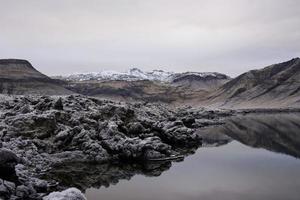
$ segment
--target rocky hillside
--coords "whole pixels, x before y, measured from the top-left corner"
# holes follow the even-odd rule
[[[217,89],[221,86],[227,82],[231,80],[232,79],[228,76],[224,74],[213,72],[215,73],[210,73],[190,72],[185,72],[187,73],[182,73],[174,74],[171,81],[172,85],[179,86],[183,86],[187,88],[189,88],[193,90],[199,90],[212,91]]]
[[[298,106],[300,103],[300,58],[296,58],[285,62],[272,65],[259,70],[252,70],[239,76],[236,78],[226,83],[215,92],[211,94],[205,104],[213,104],[218,106],[241,107],[275,107]]]
[[[201,90],[197,91],[186,87],[174,86],[170,84],[147,80],[127,81],[118,80],[100,81],[92,81],[69,82],[65,87],[70,90],[77,93],[89,96],[94,96],[94,97],[131,102],[132,101],[157,102],[177,104],[186,103],[195,99],[200,99],[208,95],[208,91]]]
[[[0,78],[1,80],[5,79],[10,80],[28,80],[32,79],[39,80],[47,80],[51,79],[49,78],[45,75],[42,74],[35,69],[29,62],[25,60],[9,59],[4,59],[0,60]]]
[[[29,62],[25,60],[11,59],[2,59],[0,62],[0,93],[5,94],[19,94],[17,95],[25,94],[48,95],[56,95],[71,94],[71,92],[64,88],[60,86],[63,82],[56,80],[54,80],[36,70]]]

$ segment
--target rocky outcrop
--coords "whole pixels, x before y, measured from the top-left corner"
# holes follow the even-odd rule
[[[15,171],[15,165],[21,162],[21,160],[16,154],[11,151],[7,149],[1,148],[0,151],[0,168],[1,174],[10,173],[14,173]]]
[[[53,192],[51,193],[47,196],[42,199],[44,200],[86,200],[85,196],[81,193],[81,191],[75,188],[70,188],[61,192]]]
[[[50,172],[53,167],[64,166],[68,163],[95,163],[99,164],[115,162],[127,162],[142,163],[148,161],[169,159],[169,157],[184,154],[183,149],[192,149],[198,147],[201,143],[201,138],[195,132],[197,128],[211,124],[220,124],[220,118],[234,114],[227,111],[208,111],[204,109],[192,109],[187,107],[180,109],[172,109],[159,104],[131,103],[120,103],[75,95],[63,97],[16,97],[6,101],[0,102],[0,139],[4,148],[8,149],[12,154],[7,153],[7,157],[5,161],[13,163],[12,168],[16,163],[15,170],[21,192],[16,191],[9,194],[33,198],[37,198],[56,189],[65,189],[65,187],[59,187],[60,180],[54,180],[48,177],[46,181],[41,180],[41,176]],[[22,158],[22,162],[18,162],[17,157]]]

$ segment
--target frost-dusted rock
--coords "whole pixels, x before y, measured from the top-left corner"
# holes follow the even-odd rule
[[[45,111],[50,109],[52,107],[53,103],[49,97],[45,96],[41,97],[36,105],[34,105],[34,108],[41,111]]]
[[[62,98],[59,98],[54,104],[53,108],[57,110],[63,110],[63,105]]]
[[[0,169],[4,170],[13,171],[14,171],[14,169],[15,165],[21,161],[15,153],[10,150],[2,148],[0,150]]]
[[[86,200],[86,198],[81,191],[75,188],[70,188],[61,192],[53,192],[51,193],[47,196],[42,199],[45,200]]]
[[[186,117],[182,119],[183,124],[187,127],[192,128],[196,121],[194,117],[188,116],[190,117]]]
[[[186,152],[184,148],[195,148],[201,143],[201,139],[195,132],[196,123],[202,118],[217,121],[218,112],[210,113],[204,110],[174,109],[160,104],[120,103],[75,95],[61,97],[61,101],[57,97],[15,97],[4,102],[0,102],[0,143],[4,148],[8,149],[18,157],[22,158],[22,164],[17,164],[15,157],[11,154],[12,162],[18,179],[16,183],[19,197],[28,195],[33,199],[38,199],[39,194],[62,189],[73,185],[64,185],[60,175],[56,180],[49,173],[54,167],[80,165],[117,163],[125,160],[136,164],[148,160],[168,157]],[[54,104],[59,104],[63,102],[63,110]],[[8,197],[16,194],[16,187],[13,193],[7,193]],[[160,174],[163,170],[159,169],[155,174]],[[151,167],[147,173],[152,174],[152,171]],[[5,157],[0,156],[0,163]],[[129,175],[131,176],[136,173],[136,170]],[[187,116],[193,120],[186,120]],[[119,173],[116,169],[113,173]],[[86,172],[82,172],[84,178]],[[208,117],[213,114],[213,118]],[[0,190],[4,190],[1,185]],[[115,177],[124,177],[120,175]]]
[[[27,114],[22,114],[15,116],[6,118],[5,123],[9,126],[7,130],[17,135],[20,135],[31,138],[37,137],[35,138],[42,138],[49,137],[54,131],[57,127],[56,126],[56,121],[55,117],[52,113],[46,112],[48,113],[38,114],[29,113]]]
[[[4,198],[10,195],[10,191],[8,189],[4,184],[4,182],[1,178],[0,181],[0,199],[1,197]]]
[[[17,186],[16,191],[16,196],[21,197],[19,198],[24,198],[29,196],[31,192],[29,188],[23,185],[19,185],[21,186]]]
[[[15,183],[9,181],[5,181],[4,179],[3,184],[11,194],[12,193],[15,191],[16,187]]]
[[[129,123],[128,126],[128,133],[132,135],[137,135],[141,134],[145,132],[145,129],[143,125],[139,122],[132,122],[134,123]]]
[[[23,114],[30,113],[32,111],[29,105],[24,105],[24,106],[20,108],[19,112]]]
[[[54,141],[62,141],[70,139],[71,136],[72,138],[72,132],[68,129],[69,130],[64,130],[60,132],[55,136]]]
[[[158,127],[162,127],[162,130],[159,135],[167,142],[173,145],[177,145],[190,146],[201,143],[201,139],[193,129],[186,127],[182,121],[174,121],[176,122],[171,122],[159,124]]]
[[[144,159],[147,160],[156,159],[165,157],[166,156],[157,151],[153,150],[148,150],[146,151],[145,151],[144,155]]]
[[[14,195],[16,190],[16,187],[14,183],[12,182],[7,181],[0,179],[0,199],[8,199]]]

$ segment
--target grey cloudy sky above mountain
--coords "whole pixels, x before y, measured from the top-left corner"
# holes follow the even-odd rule
[[[300,0],[294,0],[87,0],[23,0],[0,0],[0,52],[1,58],[21,58],[30,60],[38,70],[50,75],[105,70],[109,69],[123,71],[132,67],[138,67],[145,70],[155,69],[159,68],[172,71],[218,71],[234,76],[251,69],[286,60],[300,56]]]

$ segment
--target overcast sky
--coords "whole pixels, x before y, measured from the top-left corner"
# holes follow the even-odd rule
[[[300,0],[295,0],[0,0],[0,58],[20,58],[29,60],[37,69],[46,74],[51,75],[93,71],[110,70],[124,71],[132,67],[138,67],[145,70],[149,70],[158,68],[171,71],[216,71],[235,76],[250,69],[261,67],[300,56]]]

